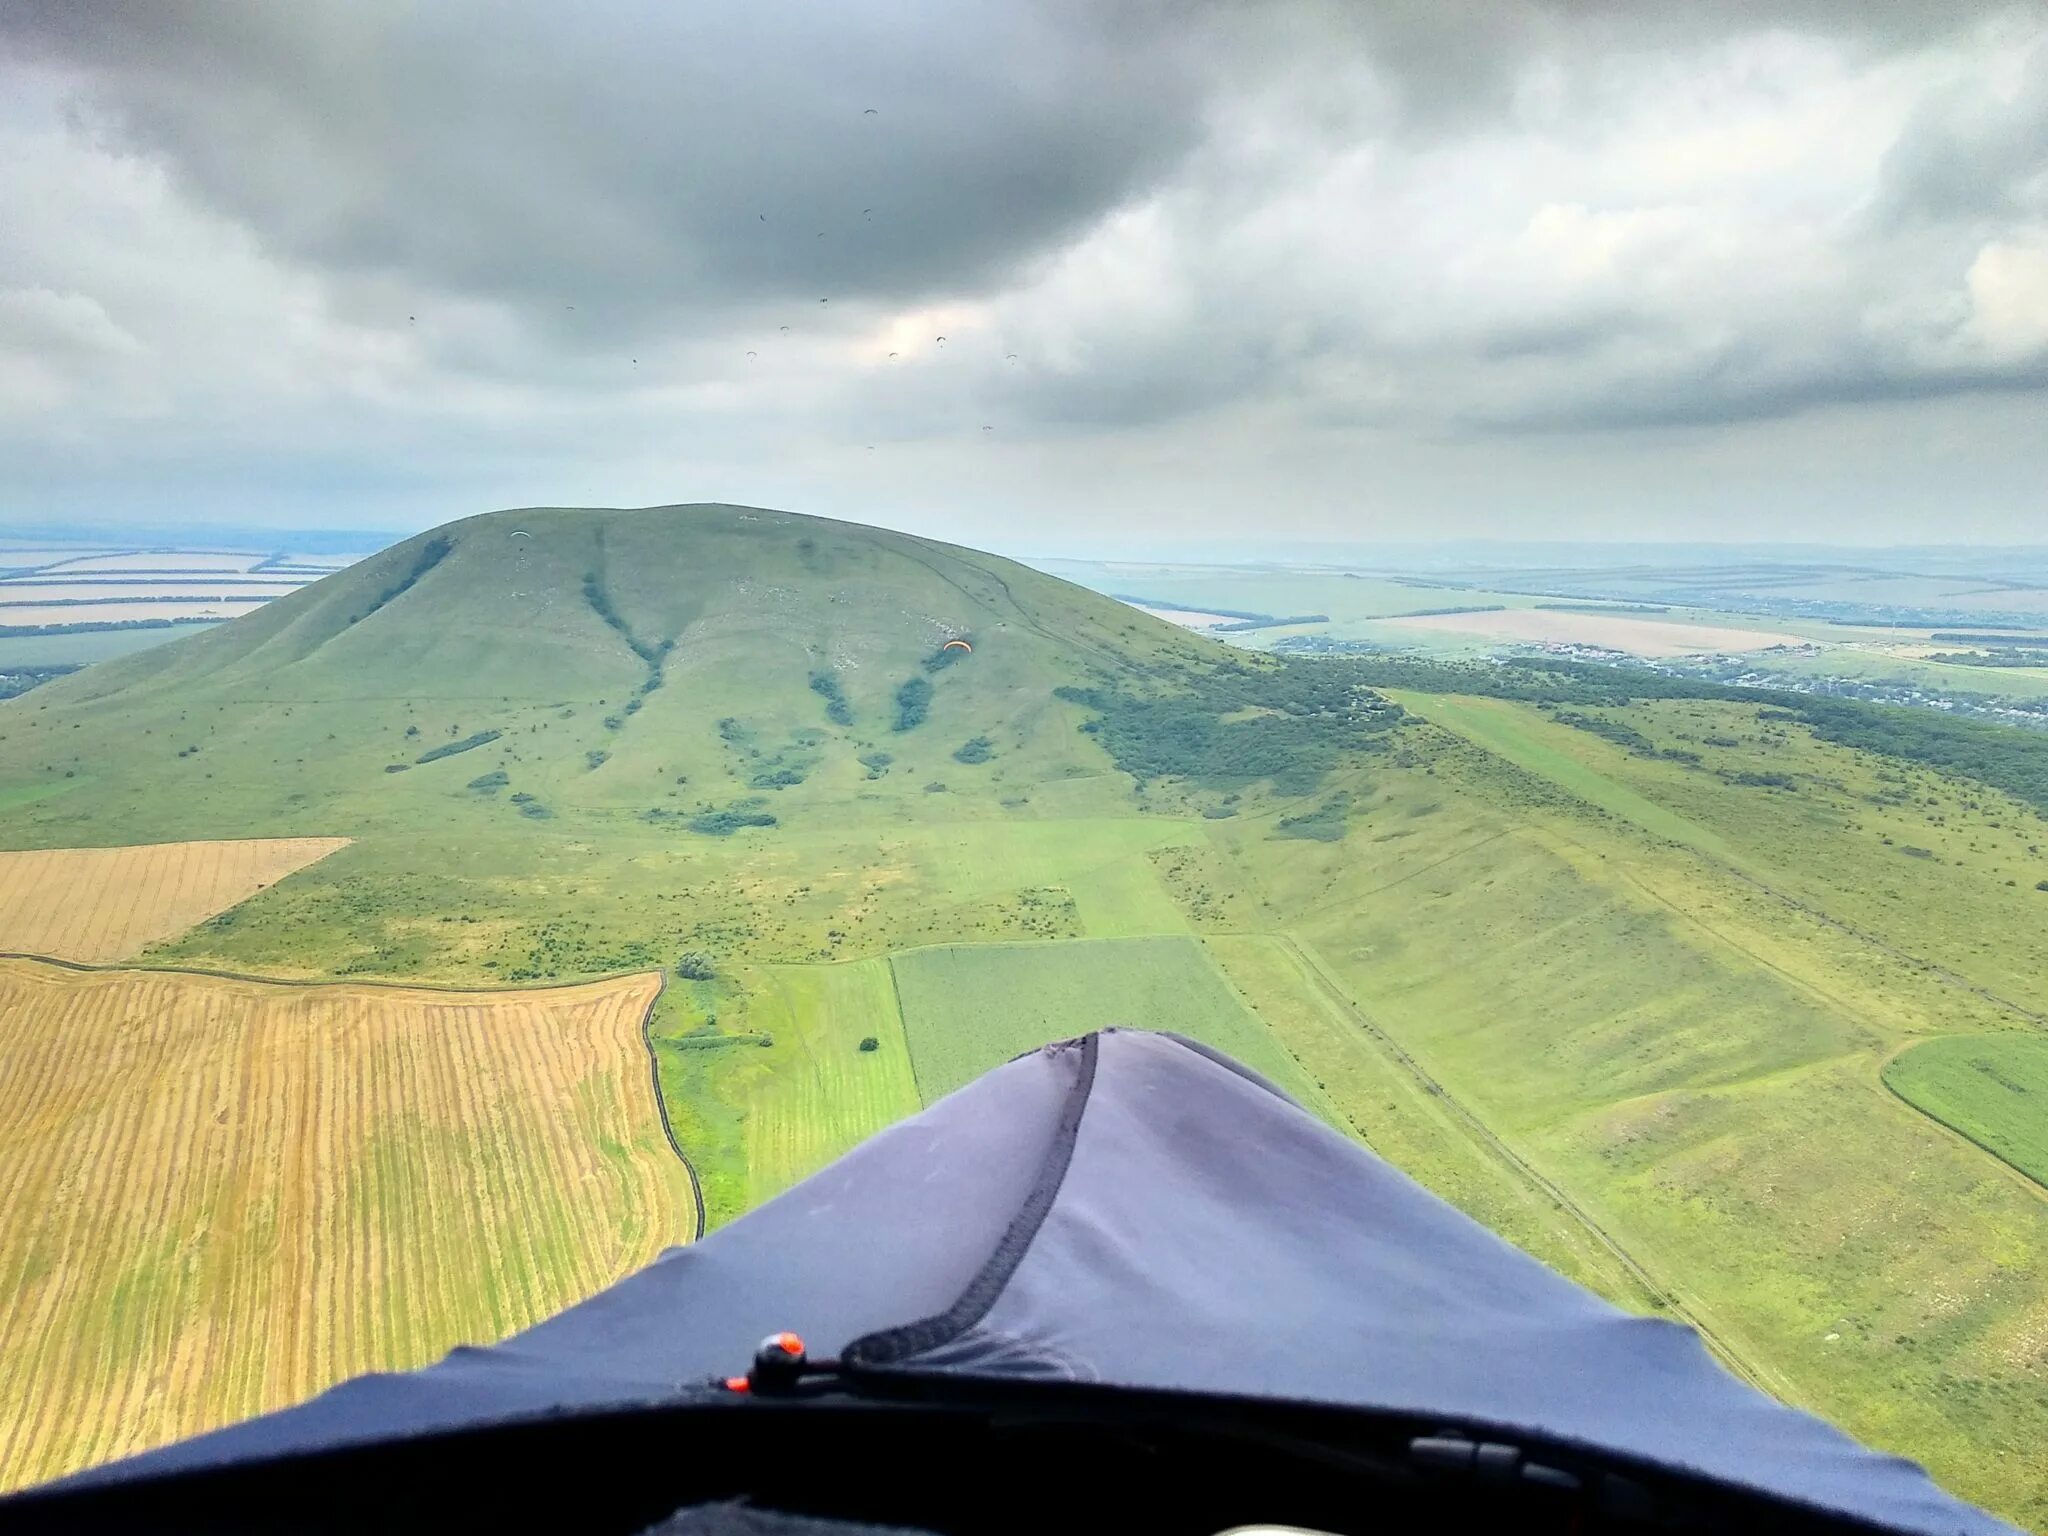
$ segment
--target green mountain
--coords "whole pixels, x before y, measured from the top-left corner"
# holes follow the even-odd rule
[[[0,762],[19,772],[53,774],[41,823],[68,836],[94,829],[117,837],[138,820],[236,836],[301,822],[305,808],[348,798],[351,814],[387,821],[391,800],[458,791],[484,763],[516,775],[553,808],[646,809],[686,781],[692,807],[810,785],[781,808],[876,781],[866,759],[887,752],[894,779],[943,773],[954,751],[973,741],[1000,764],[986,777],[1012,787],[1103,765],[1082,747],[1052,690],[1126,677],[1215,648],[1114,602],[996,557],[910,536],[780,512],[715,505],[628,511],[521,510],[477,516],[416,537],[241,620],[159,649],[94,668],[43,691],[0,743]]]

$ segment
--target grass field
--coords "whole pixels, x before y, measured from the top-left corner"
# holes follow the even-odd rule
[[[927,1104],[1019,1054],[1046,1043],[1111,1026],[1170,1029],[1222,1050],[1265,1074],[1299,1098],[1317,1097],[1296,1065],[1249,1014],[1193,938],[1155,937],[1039,944],[942,946],[896,954],[892,961],[919,1092]]]
[[[81,962],[100,962],[130,958],[152,943],[182,931],[238,903],[259,890],[348,845],[345,838],[283,838],[95,848],[0,852],[0,950]]]
[[[1886,1064],[1883,1081],[1906,1101],[1989,1151],[2048,1189],[2048,1037],[2015,1034],[1931,1040],[1913,1047]]]
[[[2048,1243],[2048,1205],[1981,1153],[1910,1111],[1879,1082],[1890,1054],[1935,1029],[2010,1030],[2039,999],[2039,893],[1996,878],[2043,838],[2040,818],[2000,796],[1835,749],[1738,705],[1679,703],[1630,709],[1626,718],[1661,744],[1693,739],[1736,774],[1768,760],[1801,788],[1732,783],[1710,770],[1632,754],[1526,706],[1419,696],[1413,707],[1435,725],[1409,745],[1425,780],[1388,775],[1343,844],[1263,865],[1266,889],[1342,984],[1431,1077],[1620,1247],[1662,1299],[1762,1383],[1880,1445],[1909,1451],[1958,1487],[2026,1524],[2048,1518],[2028,1457],[2048,1419],[2039,1383],[2048,1369],[2048,1280],[2026,1256]],[[1899,903],[1881,873],[1908,836],[1943,851],[1898,864]]]
[[[794,1184],[870,1135],[921,1108],[887,961],[876,959],[828,965],[766,967],[756,976],[747,1022],[792,1046],[800,1059],[793,1069],[766,1074],[758,1090],[748,1095],[743,1125],[748,1205],[758,1204]]]
[[[21,1485],[300,1399],[353,1372],[422,1365],[458,1342],[492,1340],[587,1294],[689,1235],[694,1219],[687,1180],[657,1126],[638,1029],[653,978],[500,995],[278,987],[139,971],[82,974],[28,962],[0,961],[0,1488]]]

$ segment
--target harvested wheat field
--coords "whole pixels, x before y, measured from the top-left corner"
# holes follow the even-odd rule
[[[458,1343],[494,1340],[600,1288],[693,1232],[697,1215],[687,1171],[664,1140],[639,1030],[659,983],[652,975],[574,987],[490,994],[353,986],[288,986],[164,972],[86,971],[0,960],[0,1488],[22,1486],[303,1398],[354,1372],[421,1365]]]
[[[257,891],[347,845],[347,838],[285,838],[171,843],[100,848],[0,852],[0,950],[97,964],[131,958],[151,943],[170,937],[248,898]]]

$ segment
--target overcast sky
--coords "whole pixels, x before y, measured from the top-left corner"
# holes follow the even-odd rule
[[[413,528],[501,505],[737,500],[886,523],[1041,555],[1250,534],[1317,540],[1452,537],[2048,542],[2048,7],[1932,3],[1057,3],[871,0],[731,4],[0,0],[0,517]]]

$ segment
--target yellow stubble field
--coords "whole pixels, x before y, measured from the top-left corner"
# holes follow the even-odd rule
[[[523,992],[469,993],[346,985],[291,986],[167,972],[71,970],[24,960],[0,960],[0,1489],[25,1485],[303,1398],[354,1372],[422,1365],[457,1343],[494,1340],[602,1287],[693,1232],[697,1213],[687,1173],[663,1137],[640,1031],[659,982],[651,976]]]
[[[240,902],[261,889],[347,845],[344,838],[276,838],[0,852],[0,950],[89,963],[123,960]]]

